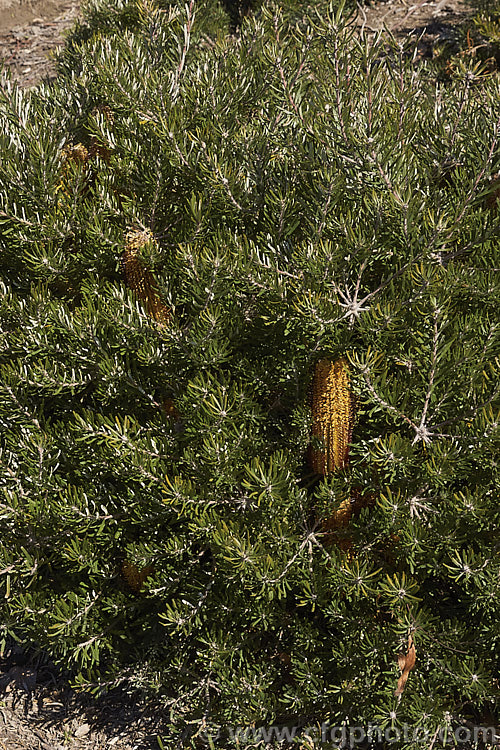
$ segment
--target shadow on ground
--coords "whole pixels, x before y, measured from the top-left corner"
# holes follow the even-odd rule
[[[30,649],[26,650],[11,642],[0,659],[0,739],[3,750],[103,750],[108,747],[117,750],[158,750],[157,736],[162,733],[163,718],[161,708],[141,702],[138,697],[131,696],[116,688],[103,698],[94,698],[90,694],[77,692],[69,687],[69,673],[63,673],[43,654]]]

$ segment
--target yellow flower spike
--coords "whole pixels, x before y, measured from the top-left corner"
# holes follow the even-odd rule
[[[350,386],[350,374],[347,358],[340,358],[334,362],[324,359],[317,362],[312,385],[312,410],[313,416],[312,435],[321,441],[323,449],[310,448],[309,457],[311,468],[315,473],[326,476],[346,467],[349,459],[349,445],[351,441],[354,421],[354,399]],[[349,525],[353,514],[370,503],[371,499],[364,496],[356,490],[343,500],[339,506],[322,524],[322,531],[326,532],[325,543],[335,542],[345,555],[346,560],[351,561],[355,559],[355,552],[350,535],[341,531]]]
[[[349,368],[345,357],[334,362],[324,359],[317,363],[314,376],[312,390],[312,406],[313,418],[312,435],[322,441],[325,450],[310,449],[311,468],[318,474],[327,475],[346,466],[348,461],[348,447],[351,439],[354,416],[354,406],[350,386]]]

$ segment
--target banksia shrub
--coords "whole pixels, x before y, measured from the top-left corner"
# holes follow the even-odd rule
[[[422,736],[437,749],[442,732],[476,725],[496,711],[499,692],[499,466],[498,213],[485,205],[500,170],[498,83],[473,71],[443,83],[414,57],[412,47],[380,38],[372,48],[330,3],[266,3],[242,20],[237,35],[228,33],[219,1],[92,0],[75,42],[60,59],[60,79],[26,93],[5,82],[0,98],[0,342],[0,612],[0,635],[36,643],[71,672],[74,685],[98,692],[114,684],[157,700],[164,747],[206,745],[228,750],[272,743],[244,729],[295,728],[299,747],[303,727],[360,727],[369,722],[400,731],[399,746],[414,750]],[[83,170],[68,179],[69,201],[60,199],[61,153],[67,142],[106,145],[111,158],[95,154],[84,196],[78,189]],[[332,545],[318,519],[332,517]],[[356,394],[356,423],[352,437],[352,392]],[[310,445],[314,475],[303,466]],[[154,565],[154,577],[140,582],[147,565]],[[349,352],[349,363],[331,356],[329,352]],[[393,694],[404,672],[405,690]]]

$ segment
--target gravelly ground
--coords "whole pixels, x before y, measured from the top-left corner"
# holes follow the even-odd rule
[[[126,750],[158,750],[157,734],[161,732],[161,712],[157,707],[141,705],[129,696],[116,691],[101,699],[95,699],[90,695],[79,693],[71,689],[65,676],[43,656],[24,651],[14,644],[9,645],[0,661],[0,750]]]
[[[0,57],[11,70],[15,79],[24,87],[31,87],[44,78],[55,76],[54,64],[51,55],[63,42],[63,32],[73,24],[79,15],[79,0],[37,0],[33,2],[19,2],[19,0],[0,0]]]
[[[456,28],[472,14],[473,9],[467,0],[387,0],[378,2],[374,2],[367,6],[359,6],[357,21],[358,27],[370,35],[374,35],[383,28],[389,29],[395,37],[401,39],[411,35],[420,39],[418,49],[420,58],[432,58],[435,50],[438,45],[455,40]]]
[[[32,86],[45,77],[53,77],[54,65],[49,55],[63,43],[63,32],[72,25],[79,15],[79,0],[0,0],[0,57],[12,71],[15,79],[24,87]],[[385,26],[400,38],[409,34],[423,35],[420,45],[421,56],[431,56],[434,45],[453,36],[453,28],[472,11],[467,0],[381,0],[360,7],[357,22],[358,26],[370,34]]]
[[[358,17],[360,22],[367,30],[376,31],[385,26],[398,35],[411,33],[415,31],[420,32],[425,29],[437,32],[440,27],[456,25],[472,12],[471,5],[465,0],[385,0],[387,1],[376,2],[364,7],[360,7]]]

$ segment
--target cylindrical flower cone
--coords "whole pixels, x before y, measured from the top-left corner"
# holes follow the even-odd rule
[[[320,440],[323,445],[323,450],[312,448],[310,452],[311,468],[318,474],[327,475],[345,467],[348,462],[349,443],[351,439],[354,415],[353,400],[350,388],[348,361],[342,358],[334,362],[324,359],[317,363],[314,376],[312,390],[312,406],[313,418],[312,435]]]

